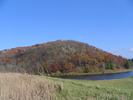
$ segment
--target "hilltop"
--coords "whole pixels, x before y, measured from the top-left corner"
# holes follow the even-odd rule
[[[57,74],[73,72],[79,73],[86,72],[95,72],[102,71],[108,69],[113,69],[111,70],[117,69],[124,68],[122,69],[129,68],[133,65],[132,64],[130,60],[129,62],[127,59],[120,56],[117,56],[97,48],[88,44],[71,40],[64,40],[66,41],[60,40],[56,40],[58,41],[44,43],[42,44],[37,44],[32,46],[24,47],[12,48],[12,49],[0,51],[0,72],[16,72],[33,74],[48,73],[46,74],[59,73]],[[129,67],[126,66],[131,66]]]

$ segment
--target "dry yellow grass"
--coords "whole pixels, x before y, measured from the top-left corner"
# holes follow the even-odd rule
[[[46,79],[45,80],[31,75],[25,74],[20,74],[16,73],[18,74],[12,73],[1,73],[0,76],[0,100],[53,100],[57,99],[56,95],[55,94],[55,90],[56,88],[60,88],[63,89],[63,84],[61,83],[52,83],[50,80]]]

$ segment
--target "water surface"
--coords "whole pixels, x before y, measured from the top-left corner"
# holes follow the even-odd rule
[[[80,76],[62,76],[58,78],[69,79],[73,79],[86,80],[105,80],[116,79],[120,79],[127,78],[133,76],[133,71],[129,72],[119,73],[112,74],[108,74],[96,75],[91,76],[93,75],[88,75],[82,76],[84,75]]]

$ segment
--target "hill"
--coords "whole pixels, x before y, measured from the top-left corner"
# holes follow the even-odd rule
[[[117,56],[97,48],[89,45],[85,43],[69,40],[64,40],[66,41],[60,40],[56,40],[58,41],[44,43],[42,44],[37,44],[32,46],[26,47],[22,47],[14,48],[7,50],[0,51],[0,72],[16,72],[33,74],[46,73],[51,73],[49,74],[56,73],[62,73],[75,72],[79,73],[86,72],[94,72],[101,71],[107,69],[125,68],[126,67],[127,59],[120,56]]]

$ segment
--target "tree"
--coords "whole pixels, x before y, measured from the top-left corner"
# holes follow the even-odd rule
[[[118,63],[117,66],[118,70],[120,68]]]
[[[55,72],[60,71],[60,66],[56,65],[58,64],[53,63],[49,65],[49,72],[51,73]]]
[[[112,70],[115,68],[114,64],[112,62],[110,66]]]
[[[102,62],[103,58],[100,56],[96,58],[99,60],[97,61]]]
[[[131,59],[129,59],[130,67],[132,67],[133,65],[133,63]]]
[[[97,59],[93,59],[93,63],[95,66],[98,62]]]
[[[86,72],[86,73],[90,72],[89,64],[88,66],[87,63],[84,67],[84,72]]]
[[[67,71],[71,72],[72,71],[76,68],[75,67],[73,63],[71,62],[69,62],[67,67]]]
[[[42,67],[44,68],[48,66],[48,63],[47,62],[43,62]]]
[[[129,60],[127,60],[126,64],[126,68],[129,69],[131,67],[130,64]]]
[[[110,65],[109,60],[106,60],[106,64],[105,68],[108,69],[110,69]]]
[[[43,62],[42,67],[42,69],[46,72],[48,72],[47,68],[48,64],[47,62]]]
[[[133,58],[131,60],[133,63]]]

